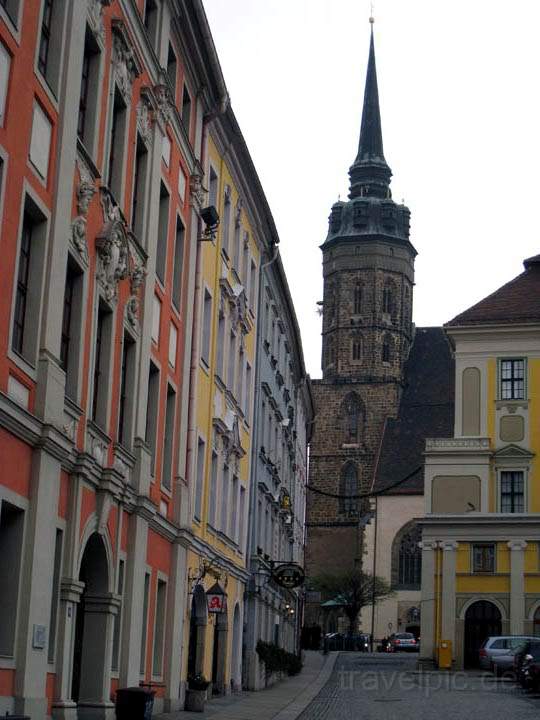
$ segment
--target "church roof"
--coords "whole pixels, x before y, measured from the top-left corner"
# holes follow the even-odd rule
[[[540,254],[524,261],[524,272],[473,306],[457,316],[444,326],[448,327],[491,324],[522,323],[540,322]]]
[[[398,417],[394,419],[388,419],[386,423],[377,464],[375,469],[374,490],[379,492],[411,474],[407,481],[390,490],[387,494],[424,494],[423,455],[426,437],[449,437],[453,436],[454,414],[454,363],[450,347],[443,329],[439,327],[416,328],[414,340],[404,371],[404,388],[400,403]]]

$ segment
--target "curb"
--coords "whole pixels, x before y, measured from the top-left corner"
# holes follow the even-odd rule
[[[333,671],[339,652],[330,652],[324,665],[320,671],[315,681],[306,688],[292,701],[283,709],[273,716],[272,720],[296,720],[316,697],[329,680]]]

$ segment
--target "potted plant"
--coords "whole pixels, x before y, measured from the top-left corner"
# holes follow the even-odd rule
[[[186,694],[185,710],[196,712],[203,712],[206,695],[206,691],[209,685],[209,682],[202,673],[198,673],[188,676],[188,688]]]

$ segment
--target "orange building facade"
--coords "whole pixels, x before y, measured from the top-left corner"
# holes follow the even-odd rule
[[[91,0],[82,3],[53,0],[0,0],[0,199],[2,262],[0,278],[0,710],[29,715],[33,718],[113,718],[115,688],[149,683],[156,692],[155,711],[179,709],[183,700],[182,625],[188,600],[185,589],[191,507],[187,439],[197,243],[201,228],[207,123],[227,106],[226,89],[201,3],[166,0]]]

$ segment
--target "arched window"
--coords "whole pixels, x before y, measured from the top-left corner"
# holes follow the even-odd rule
[[[362,403],[359,397],[354,393],[350,393],[345,398],[342,404],[341,413],[343,422],[344,442],[347,444],[357,443],[360,439],[364,415]]]
[[[385,335],[383,339],[382,352],[382,363],[391,363],[392,359],[392,340],[389,335]]]
[[[354,289],[353,306],[353,314],[357,315],[362,312],[363,288],[361,283],[357,283]]]
[[[336,354],[335,349],[335,339],[332,334],[326,341],[326,348],[325,367],[327,368],[335,366],[335,358]]]
[[[383,290],[383,312],[388,314],[392,314],[393,298],[392,288],[388,283]]]
[[[342,469],[340,483],[340,495],[345,496],[340,498],[340,513],[349,516],[353,515],[357,512],[358,504],[358,500],[350,496],[358,495],[358,471],[357,466],[353,463],[349,461]]]
[[[361,362],[363,357],[363,338],[360,336],[355,336],[352,340],[352,362]]]
[[[409,523],[402,528],[395,537],[392,552],[392,584],[398,587],[412,589],[416,589],[420,588],[421,582],[421,569],[422,551],[419,544],[422,540],[421,529],[416,523]]]

